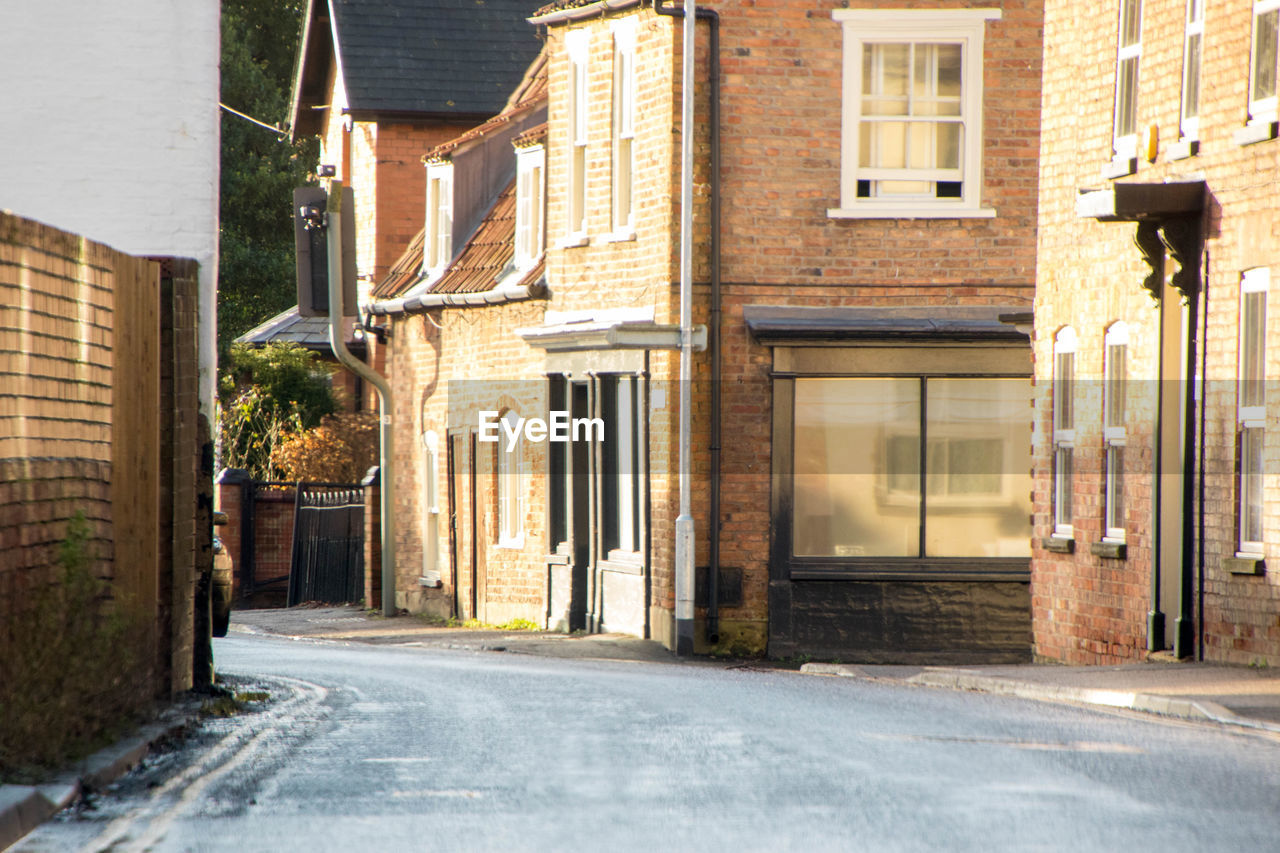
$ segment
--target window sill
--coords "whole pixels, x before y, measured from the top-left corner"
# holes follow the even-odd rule
[[[521,536],[509,539],[501,539],[496,543],[495,547],[503,549],[514,550],[521,550],[524,546],[524,535],[519,535]]]
[[[1118,155],[1103,166],[1100,172],[1101,179],[1111,180],[1135,174],[1137,170],[1137,157]]]
[[[1124,542],[1109,541],[1105,540],[1092,543],[1090,547],[1090,551],[1092,555],[1106,559],[1115,559],[1122,560],[1127,558],[1126,545]]]
[[[611,558],[601,561],[599,565],[602,570],[625,574],[641,575],[644,571],[644,565],[638,553],[632,556],[624,552],[611,552]]]
[[[1234,132],[1231,140],[1238,146],[1246,146],[1277,138],[1278,124],[1276,120],[1253,120],[1244,127]]]
[[[1198,155],[1199,151],[1199,139],[1189,138],[1191,139],[1182,139],[1170,144],[1166,153],[1166,159],[1170,161],[1174,161],[1186,159]]]
[[[559,249],[565,249],[585,247],[590,245],[590,238],[586,236],[580,236],[576,235],[561,239],[555,246]]]
[[[603,236],[600,241],[607,243],[632,242],[637,240],[636,232],[632,229],[625,229],[627,230],[616,231]]]
[[[1224,558],[1222,562],[1224,568],[1231,574],[1236,575],[1259,576],[1265,573],[1265,559],[1260,555],[1238,553],[1233,557]]]
[[[998,214],[994,208],[923,208],[916,206],[905,206],[883,207],[861,206],[852,208],[828,208],[827,213],[828,218],[835,219],[943,219],[994,218]]]
[[[417,581],[419,587],[424,588],[430,588],[437,589],[442,588],[442,580],[439,572],[432,572],[419,577]]]
[[[1073,554],[1075,549],[1075,542],[1073,538],[1055,535],[1041,539],[1041,545],[1044,550],[1056,553]]]

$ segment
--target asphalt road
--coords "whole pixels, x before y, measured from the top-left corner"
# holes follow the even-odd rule
[[[239,690],[266,689],[273,697],[254,711],[226,720],[212,719],[185,743],[156,757],[109,793],[41,827],[18,850],[710,850],[1118,850],[1231,851],[1280,849],[1280,742],[1193,724],[977,694],[712,665],[609,662],[234,636],[215,645],[220,669]]]

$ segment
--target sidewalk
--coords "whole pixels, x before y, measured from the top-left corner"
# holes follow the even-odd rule
[[[984,692],[1032,699],[1109,707],[1217,723],[1280,734],[1280,668],[1251,668],[1202,663],[1152,663],[1105,667],[1075,667],[1045,664],[968,667],[886,666],[807,663],[800,668],[802,673]],[[498,651],[567,658],[680,663],[680,659],[655,642],[621,634],[573,635],[435,626],[415,617],[383,618],[355,606],[239,611],[232,614],[232,633],[272,634],[290,637],[481,651]],[[701,658],[692,661],[706,665],[725,665],[723,661]],[[776,664],[755,660],[752,667],[769,668]]]
[[[1119,666],[1080,667],[1045,664],[963,667],[864,666],[812,663],[803,665],[803,672],[974,691],[1048,701],[1104,706],[1280,733],[1280,670],[1229,666],[1207,663],[1153,662]]]
[[[232,611],[230,633],[269,634],[304,639],[316,639],[477,651],[511,652],[562,658],[619,660],[671,663],[680,660],[658,643],[623,634],[564,634],[434,625],[416,616],[383,617],[353,605],[344,606]]]
[[[140,728],[130,736],[76,763],[73,767],[41,785],[0,785],[0,851],[11,846],[53,815],[78,801],[85,792],[105,790],[110,784],[138,765],[157,743],[174,735],[191,724],[198,717],[199,696],[178,702],[160,714],[154,722]]]

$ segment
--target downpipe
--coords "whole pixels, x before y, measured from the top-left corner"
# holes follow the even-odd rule
[[[703,7],[694,7],[694,20],[706,20],[709,25],[708,79],[710,147],[710,251],[711,285],[708,347],[711,361],[711,417],[709,491],[709,564],[707,576],[706,642],[712,646],[719,642],[719,612],[718,577],[720,561],[721,451],[722,440],[721,343],[722,300],[721,289],[721,203],[720,64],[719,60],[720,16],[715,10]],[[654,9],[655,14],[678,19],[685,19],[684,9],[662,6],[662,0],[655,0]],[[693,49],[686,46],[687,53],[692,60]],[[687,546],[691,553],[695,543],[691,542]]]
[[[391,389],[387,379],[353,355],[346,346],[341,329],[343,299],[342,294],[342,181],[332,180],[325,215],[327,244],[329,323],[329,343],[334,354],[343,365],[373,386],[378,394],[380,409],[380,483],[382,602],[382,614],[387,617],[396,615],[395,596],[394,498],[395,484],[393,464],[394,455]]]

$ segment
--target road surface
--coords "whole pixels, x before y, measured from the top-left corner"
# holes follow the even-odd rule
[[[17,846],[21,851],[106,850],[212,851],[491,850],[1092,850],[1231,851],[1280,849],[1280,742],[1215,727],[1000,697],[701,662],[664,664],[581,660],[235,635],[215,643],[220,670],[238,691],[265,690],[273,697],[230,719],[211,719],[186,742],[157,756],[108,793],[40,828]]]

